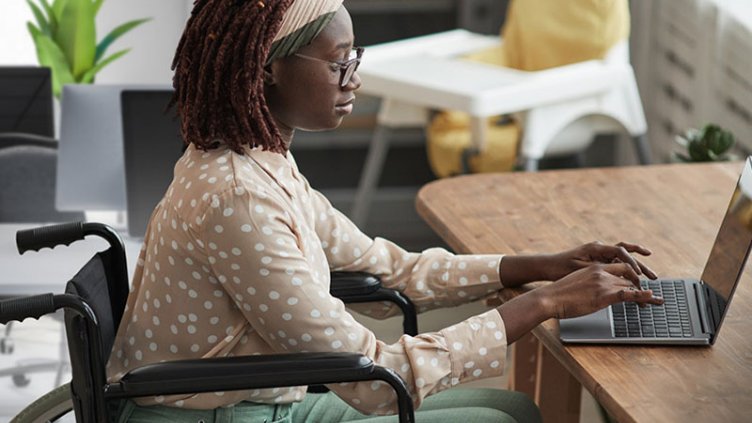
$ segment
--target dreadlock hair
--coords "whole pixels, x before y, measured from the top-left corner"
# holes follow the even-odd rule
[[[280,27],[284,14],[294,0],[196,0],[172,63],[174,93],[168,108],[177,105],[177,112],[181,120],[181,133],[186,144],[192,144],[204,151],[216,148],[223,143],[236,153],[243,154],[243,146],[258,147],[268,151],[284,153],[286,148],[263,95],[264,89],[263,75],[264,67],[272,42]]]

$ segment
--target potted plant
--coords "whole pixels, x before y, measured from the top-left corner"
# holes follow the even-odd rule
[[[734,135],[729,131],[725,130],[719,126],[714,124],[707,124],[701,129],[690,129],[686,131],[684,135],[677,136],[676,141],[683,149],[683,151],[674,153],[677,160],[684,162],[699,162],[722,161],[734,160],[736,157],[730,151],[735,143]]]
[[[96,40],[95,18],[104,0],[52,0],[51,5],[49,0],[26,0],[35,16],[36,24],[28,21],[27,26],[35,44],[39,63],[51,69],[53,92],[58,99],[64,84],[72,83],[87,84],[94,82],[96,74],[106,66],[126,54],[131,49],[123,49],[106,57],[107,48],[117,39],[132,29],[149,20],[145,19],[132,20],[117,27],[98,42]]]

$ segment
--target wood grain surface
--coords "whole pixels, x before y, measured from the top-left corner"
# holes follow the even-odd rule
[[[457,253],[498,253],[513,254],[561,251],[594,240],[610,243],[625,241],[641,243],[654,252],[643,261],[661,276],[699,278],[742,167],[741,162],[717,164],[685,164],[520,173],[469,175],[433,182],[422,188],[417,197],[416,206],[420,215]],[[565,346],[558,340],[558,323],[552,319],[532,331],[545,347],[607,410],[612,417],[621,422],[752,422],[752,270],[744,273],[717,341],[713,347]],[[518,295],[522,290],[503,290],[502,300]]]

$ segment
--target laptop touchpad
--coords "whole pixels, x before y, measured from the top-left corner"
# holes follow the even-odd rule
[[[560,337],[565,340],[606,339],[612,338],[612,333],[609,312],[609,307],[588,315],[570,319],[564,319],[560,320]]]

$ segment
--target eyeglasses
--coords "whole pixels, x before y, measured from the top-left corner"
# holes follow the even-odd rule
[[[294,54],[295,56],[306,59],[320,62],[327,63],[332,71],[340,71],[340,82],[339,80],[340,87],[345,87],[350,81],[353,75],[359,66],[364,51],[364,47],[354,47],[350,52],[348,60],[342,61],[336,61],[334,62],[297,53]]]

